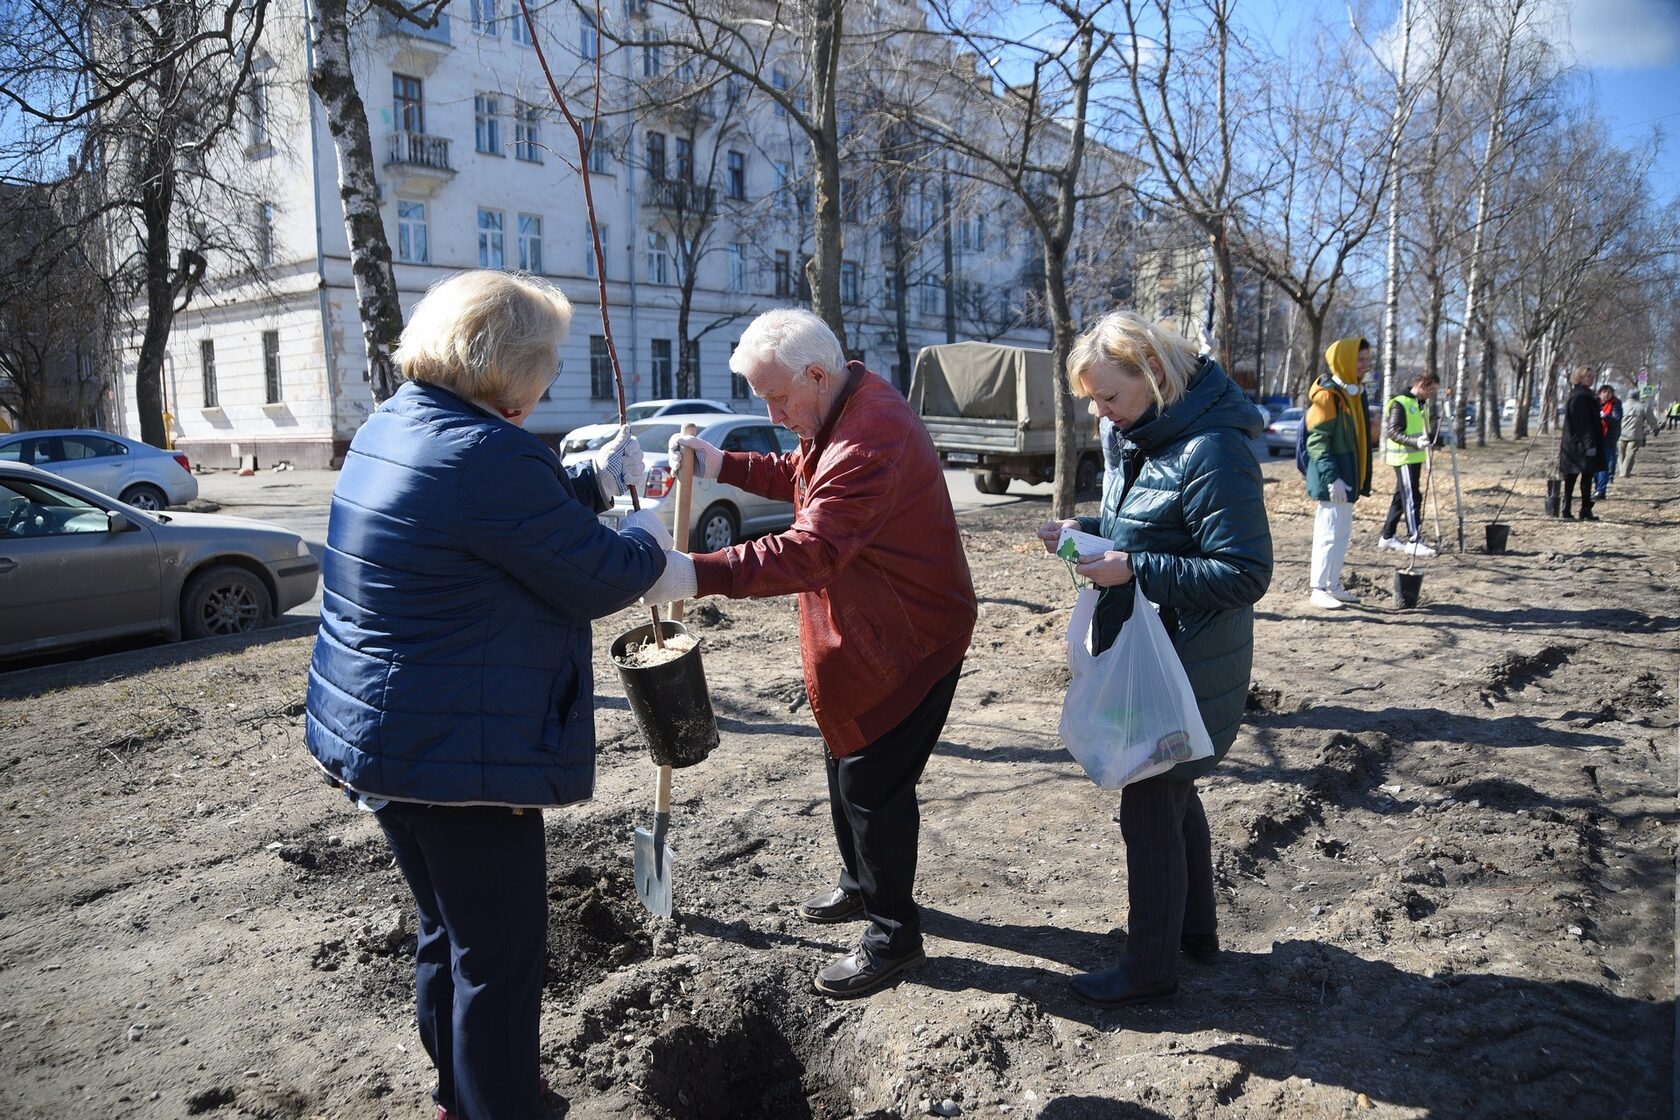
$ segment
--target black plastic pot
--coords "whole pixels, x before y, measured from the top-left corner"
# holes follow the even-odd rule
[[[1407,608],[1416,606],[1419,599],[1423,577],[1422,572],[1409,572],[1397,569],[1394,576],[1393,593],[1395,601],[1398,606]]]
[[[1547,490],[1544,502],[1544,512],[1547,517],[1558,517],[1560,508],[1561,482],[1556,479],[1549,479],[1546,484]]]
[[[619,674],[632,710],[656,765],[683,768],[702,762],[719,743],[719,735],[703,669],[699,643],[674,660],[648,667],[627,666],[622,659],[628,649],[652,642],[653,630],[651,622],[621,635],[611,646],[611,655]],[[663,619],[659,625],[666,641],[689,633],[681,623]]]
[[[1509,539],[1510,528],[1508,523],[1494,522],[1485,524],[1485,540],[1486,552],[1490,554],[1502,554],[1506,551]]]

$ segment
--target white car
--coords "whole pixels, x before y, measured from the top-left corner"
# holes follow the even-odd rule
[[[648,472],[645,488],[641,491],[641,509],[653,510],[674,536],[675,521],[674,480],[667,449],[670,439],[689,423],[697,425],[699,438],[725,451],[747,451],[774,454],[789,452],[798,447],[798,437],[760,415],[673,414],[629,425],[643,446]],[[793,522],[793,505],[789,502],[767,499],[715,480],[695,478],[692,503],[689,545],[694,552],[710,552],[725,548],[749,536],[788,528]],[[600,519],[614,530],[633,505],[625,494]]]
[[[20,463],[34,466],[66,478],[139,509],[153,511],[188,503],[197,497],[199,488],[186,454],[163,450],[133,439],[97,430],[58,429],[21,432],[0,436],[0,463]]]
[[[693,414],[734,414],[728,403],[715,400],[694,398],[643,401],[628,405],[626,409],[627,422],[633,424],[637,422],[676,413]],[[604,445],[619,429],[619,424],[615,420],[578,427],[568,433],[561,445],[562,463],[569,466],[588,458],[589,454]]]

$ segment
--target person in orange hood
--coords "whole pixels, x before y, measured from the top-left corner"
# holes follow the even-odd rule
[[[1310,389],[1308,410],[1304,418],[1307,492],[1319,503],[1314,529],[1311,571],[1311,602],[1320,609],[1336,609],[1360,599],[1342,585],[1342,568],[1351,535],[1353,502],[1371,492],[1371,454],[1368,423],[1361,394],[1362,380],[1373,362],[1373,352],[1365,338],[1351,337],[1335,340],[1325,352],[1327,369]]]

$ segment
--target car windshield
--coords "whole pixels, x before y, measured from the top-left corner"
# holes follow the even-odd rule
[[[1297,407],[1286,408],[1281,415],[1281,420],[1289,420],[1298,421],[1302,418],[1303,410]]]
[[[644,422],[633,426],[633,430],[645,453],[649,455],[658,454],[666,454],[670,439],[679,433],[684,425],[680,423],[658,422]]]
[[[604,445],[612,436],[614,432],[610,431],[599,435],[565,439],[562,445],[562,452],[567,454],[585,451],[594,450]]]
[[[634,422],[656,416],[666,405],[654,403],[646,403],[628,406],[626,410],[626,417],[629,422]]]

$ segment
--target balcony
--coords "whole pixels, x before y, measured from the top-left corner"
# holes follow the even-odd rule
[[[439,13],[437,25],[428,28],[381,11],[377,21],[378,36],[389,41],[394,51],[390,61],[392,69],[424,78],[434,72],[442,59],[451,50],[451,35],[450,18],[447,13]]]
[[[429,197],[456,174],[449,157],[450,141],[446,138],[420,133],[403,131],[390,134],[384,166],[398,192]]]
[[[708,215],[714,212],[716,193],[714,188],[698,185],[679,179],[653,179],[647,185],[646,205],[674,214]]]
[[[684,77],[679,71],[667,71],[661,73],[636,79],[639,99],[643,105],[673,120],[700,122],[711,122],[717,118],[716,101],[713,88],[697,85],[693,79]]]

